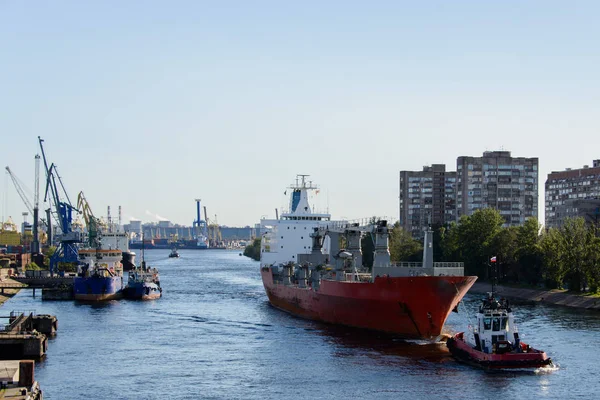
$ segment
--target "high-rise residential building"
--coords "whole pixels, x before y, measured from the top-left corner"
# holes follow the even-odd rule
[[[548,174],[545,186],[545,223],[547,228],[554,227],[561,227],[565,218],[576,217],[583,217],[589,222],[599,223],[600,218],[600,160],[594,160],[591,169],[587,164],[580,169],[566,169],[565,171],[555,172]]]
[[[456,172],[445,172],[445,164],[434,164],[430,166],[425,166],[422,171],[400,171],[399,182],[400,192],[399,197],[400,213],[400,223],[403,228],[408,231],[416,238],[423,238],[423,230],[429,226],[447,223],[455,220],[455,190]]]
[[[491,208],[498,209],[505,221],[504,226],[520,226],[530,217],[538,217],[538,158],[512,157],[510,151],[485,151],[482,157],[472,157],[462,156],[457,158],[457,170],[456,185],[457,195],[456,199],[457,211],[457,218],[463,215],[471,215],[476,209]]]

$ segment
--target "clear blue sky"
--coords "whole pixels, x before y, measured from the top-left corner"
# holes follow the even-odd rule
[[[3,161],[33,190],[34,156],[38,151],[37,135],[44,137],[48,158],[57,165],[72,199],[83,189],[96,215],[105,215],[107,205],[123,207],[123,216],[152,221],[155,213],[176,223],[191,224],[195,216],[194,198],[200,197],[219,223],[235,226],[252,224],[284,205],[283,191],[297,173],[311,174],[335,219],[398,214],[398,170],[417,170],[432,163],[444,163],[454,171],[458,155],[480,156],[484,150],[506,149],[515,156],[540,157],[540,218],[543,214],[543,186],[548,172],[590,163],[600,155],[597,149],[600,101],[599,65],[600,3],[592,1],[388,1],[312,1],[296,2],[274,1],[45,1],[0,0],[0,132]],[[20,222],[24,206],[5,175],[1,187],[2,214]]]

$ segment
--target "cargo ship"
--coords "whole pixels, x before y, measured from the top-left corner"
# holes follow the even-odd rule
[[[263,284],[270,303],[274,307],[300,317],[323,322],[384,332],[408,339],[441,340],[446,319],[476,280],[476,276],[464,276],[464,265],[460,263],[433,263],[432,232],[426,230],[423,263],[391,263],[388,245],[388,226],[385,220],[363,225],[344,221],[332,221],[329,213],[312,212],[309,196],[318,194],[318,187],[306,179],[308,175],[298,175],[295,183],[284,192],[290,191],[289,210],[274,219],[261,219],[261,258],[260,265]],[[370,269],[362,265],[361,237],[370,234],[374,244],[373,264]],[[345,248],[340,248],[340,243],[345,243]]]
[[[123,282],[122,251],[118,249],[86,248],[78,250],[79,258],[79,263],[77,275],[74,279],[74,297],[77,300],[90,301],[102,301],[118,299],[122,297]]]

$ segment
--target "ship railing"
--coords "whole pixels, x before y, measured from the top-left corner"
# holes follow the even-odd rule
[[[421,268],[423,267],[423,263],[421,262],[394,262],[389,264],[391,265],[389,266],[394,267],[413,268]]]
[[[378,221],[385,220],[388,222],[388,226],[393,226],[394,222],[394,218],[385,216],[380,216],[376,217],[361,218],[357,219],[347,220],[332,221],[326,224],[329,227],[337,229],[351,227],[357,225],[360,227],[367,227],[374,224]]]
[[[434,268],[464,268],[464,262],[434,262],[433,265]],[[417,268],[423,268],[424,266],[422,262],[394,262],[389,264],[392,267]]]
[[[28,315],[35,316],[36,314],[35,310],[28,310],[24,311],[18,310],[14,310],[10,312],[10,316],[11,318],[20,316],[21,315]]]
[[[464,262],[434,262],[433,264],[434,268],[464,268]]]

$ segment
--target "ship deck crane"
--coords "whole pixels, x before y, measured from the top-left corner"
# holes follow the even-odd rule
[[[44,201],[49,201],[54,208],[54,215],[57,220],[61,230],[61,234],[57,248],[55,252],[50,259],[50,272],[52,276],[59,262],[72,263],[78,262],[78,256],[77,243],[81,242],[79,233],[72,230],[72,211],[78,212],[77,208],[72,205],[56,167],[53,162],[49,167],[43,145],[44,140],[38,136],[39,143],[46,173],[46,187]],[[62,191],[64,199],[62,198],[59,190],[59,186]]]

